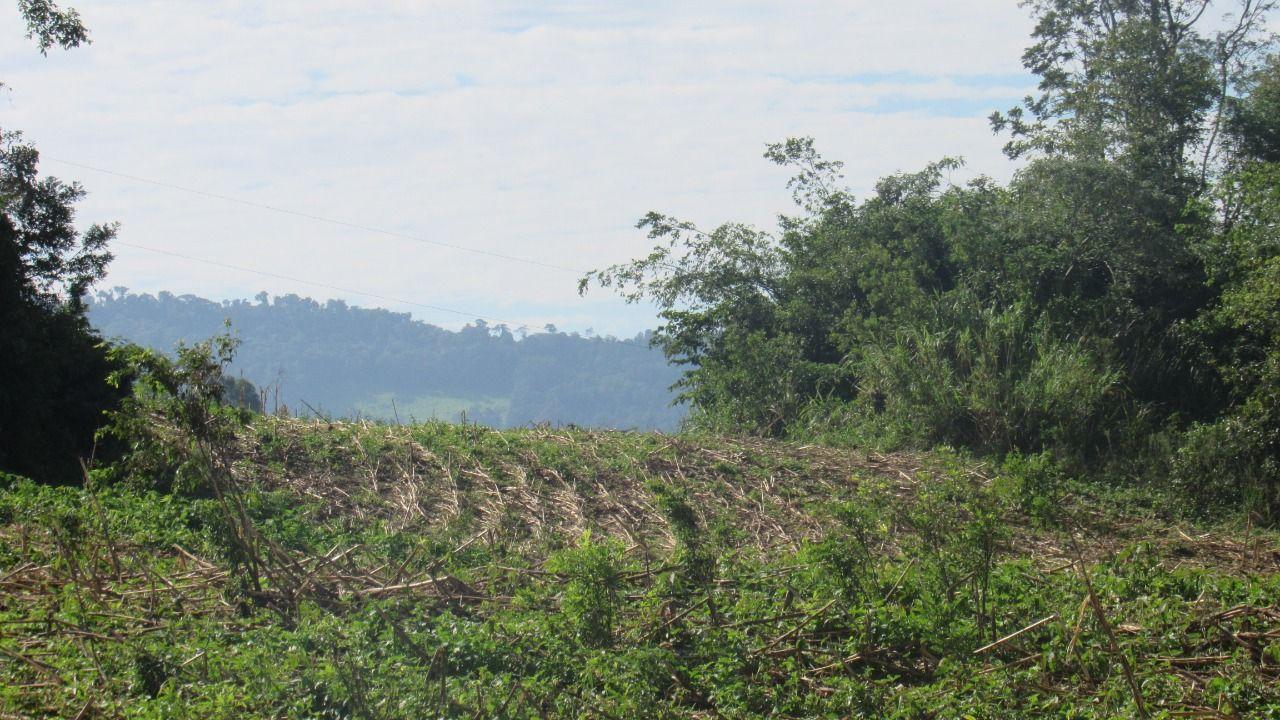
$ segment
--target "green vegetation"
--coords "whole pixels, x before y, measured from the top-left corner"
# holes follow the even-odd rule
[[[1150,510],[1157,502],[1063,479],[1032,457],[994,469],[947,455],[858,453],[765,440],[541,429],[505,431],[438,423],[401,427],[260,417],[228,438],[235,418],[204,415],[195,403],[164,401],[165,413],[196,412],[210,432],[191,433],[165,420],[151,442],[201,466],[185,469],[187,494],[161,493],[129,483],[53,488],[9,477],[0,496],[0,707],[8,716],[417,718],[422,717],[1074,717],[1269,717],[1280,711],[1279,535],[1237,526],[1205,526]]]
[[[1280,335],[1280,61],[1260,24],[1273,3],[1247,0],[1223,31],[1201,32],[1201,2],[1032,0],[1038,24],[1024,61],[1041,79],[1041,95],[991,121],[1010,136],[1008,154],[1028,160],[1007,187],[982,178],[958,187],[943,181],[956,160],[885,179],[860,203],[838,187],[838,167],[801,138],[768,147],[767,158],[798,170],[791,187],[802,212],[771,234],[733,223],[708,231],[654,212],[640,222],[661,245],[648,257],[585,278],[664,308],[655,342],[687,369],[680,384],[696,415],[683,435],[541,427],[502,431],[467,423],[384,424],[262,414],[246,397],[253,387],[226,374],[236,343],[225,335],[172,352],[99,345],[84,321],[83,292],[102,272],[110,226],[78,235],[70,221],[80,188],[36,177],[36,153],[9,134],[0,157],[0,312],[18,341],[67,336],[55,349],[0,352],[0,717],[402,718],[455,717],[1267,718],[1280,716]],[[585,372],[606,384],[635,345],[546,334],[517,341],[507,331],[476,325],[458,334],[475,369],[501,376],[514,349],[584,342],[597,352]],[[36,1],[19,3],[42,50],[88,39],[73,13]],[[481,397],[509,416],[528,396],[425,388],[409,395],[431,405]],[[321,306],[293,297],[228,307],[314,320]],[[322,310],[360,326],[406,327],[407,318],[328,305]],[[222,313],[228,305],[116,294],[113,301]],[[569,380],[533,383],[546,403],[591,397]],[[554,351],[525,368],[526,380],[553,377]],[[118,452],[84,463],[97,428],[96,442]],[[351,397],[368,402],[386,389],[361,386]],[[408,351],[389,365],[416,372]],[[83,469],[78,487],[56,483]]]
[[[1244,507],[1265,523],[1280,520],[1280,346],[1277,215],[1280,60],[1263,24],[1274,2],[1233,2],[1228,22],[1211,31],[1209,2],[1031,0],[1037,24],[1023,64],[1040,78],[1040,93],[1018,108],[991,116],[993,128],[1010,136],[1007,154],[1025,161],[1007,186],[982,177],[958,186],[946,180],[957,159],[880,180],[872,196],[858,201],[840,185],[840,163],[822,159],[809,138],[769,145],[765,157],[797,171],[791,185],[800,214],[783,218],[775,234],[731,222],[709,231],[654,211],[639,223],[659,245],[645,258],[589,274],[580,285],[614,288],[629,300],[652,299],[663,311],[655,339],[675,362],[689,366],[680,385],[701,428],[856,446],[928,448],[944,444],[998,460],[1011,453],[1048,454],[1064,468],[1125,483],[1178,484],[1205,512]]]
[[[0,330],[5,338],[0,356],[0,469],[29,474],[50,482],[77,482],[82,478],[80,460],[95,454],[94,435],[104,411],[116,406],[128,391],[127,385],[112,387],[105,378],[118,368],[109,361],[107,350],[88,323],[82,298],[92,284],[102,277],[111,258],[106,246],[116,233],[115,225],[94,225],[80,233],[75,224],[75,205],[86,193],[78,184],[38,175],[39,153],[13,129],[0,129]],[[42,54],[55,45],[67,50],[89,41],[75,11],[62,11],[48,1],[20,0],[19,9]]]
[[[1280,533],[1235,523],[1206,524],[1177,513],[1171,498],[1072,479],[1047,455],[1011,455],[997,467],[947,452],[881,454],[747,437],[685,436],[541,428],[499,431],[471,424],[388,425],[261,416],[229,404],[222,377],[234,343],[224,337],[165,356],[135,348],[124,350],[136,390],[106,431],[131,451],[120,463],[92,470],[83,488],[53,487],[6,475],[0,504],[0,711],[13,716],[415,718],[420,717],[1071,717],[1270,717],[1280,709]]]
[[[680,377],[658,350],[648,348],[648,334],[625,340],[548,331],[525,335],[524,331],[479,321],[455,332],[414,320],[406,313],[350,306],[341,301],[320,302],[292,295],[217,303],[193,296],[131,294],[119,288],[90,297],[87,316],[102,334],[165,352],[184,339],[203,338],[220,332],[227,320],[242,343],[231,372],[268,391],[267,409],[283,405],[298,414],[370,417],[386,421],[418,419],[466,420],[498,427],[514,427],[544,422],[606,428],[676,430],[684,414],[669,387]]]

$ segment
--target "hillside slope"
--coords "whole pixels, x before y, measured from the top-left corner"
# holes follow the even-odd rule
[[[0,501],[0,710],[7,717],[868,717],[1274,717],[1280,710],[1280,543],[1275,533],[1162,518],[1134,500],[1050,477],[1032,463],[1000,473],[944,455],[890,455],[733,438],[538,429],[507,431],[438,423],[402,426],[260,418],[210,465],[228,472],[216,495],[197,500],[121,486],[106,489],[44,488],[10,477]]]
[[[180,340],[190,344],[226,331],[225,322],[241,341],[231,372],[271,391],[267,407],[280,403],[309,415],[309,407],[326,415],[410,421],[467,419],[503,428],[543,422],[618,429],[675,430],[684,415],[684,408],[671,405],[675,395],[669,389],[681,374],[659,350],[648,348],[646,336],[622,340],[553,332],[524,335],[521,330],[477,321],[456,332],[415,320],[409,314],[352,306],[340,301],[321,302],[293,295],[221,302],[190,296],[133,294],[121,290],[96,295],[89,304],[88,317],[101,334],[169,353]]]

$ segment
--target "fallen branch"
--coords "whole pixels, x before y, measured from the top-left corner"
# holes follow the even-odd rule
[[[1002,645],[1026,633],[1036,629],[1058,618],[1059,614],[1055,613],[1050,616],[1044,618],[984,646],[974,651],[975,655],[982,654]]]

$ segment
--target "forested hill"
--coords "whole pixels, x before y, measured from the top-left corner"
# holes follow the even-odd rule
[[[88,318],[102,335],[168,351],[179,341],[194,342],[222,332],[227,319],[241,343],[231,372],[269,389],[268,409],[278,400],[292,409],[309,413],[311,408],[330,415],[409,419],[466,419],[503,428],[542,422],[609,428],[676,429],[684,411],[672,405],[671,386],[680,373],[641,335],[627,341],[545,331],[519,338],[507,328],[478,321],[457,332],[413,320],[409,314],[354,307],[336,299],[322,303],[295,295],[217,302],[193,296],[134,294],[118,290],[91,298]]]

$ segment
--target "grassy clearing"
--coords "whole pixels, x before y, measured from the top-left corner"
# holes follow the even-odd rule
[[[9,478],[0,492],[0,715],[7,717],[529,717],[1064,717],[1273,717],[1280,712],[1280,537],[1245,526],[1207,526],[1156,514],[1130,499],[1062,480],[1031,461],[994,470],[944,455],[883,455],[740,439],[539,429],[503,432],[441,423],[407,426],[260,419],[241,435],[229,461],[247,524],[232,523],[218,498],[188,499],[131,489],[48,488]],[[235,538],[248,527],[263,552],[250,558]]]
[[[483,397],[471,398],[436,395],[429,395],[397,399],[394,393],[381,393],[356,405],[356,410],[362,415],[389,422],[399,419],[404,422],[445,421],[457,421],[461,416],[482,414],[503,417],[510,407],[511,399],[506,397]]]

